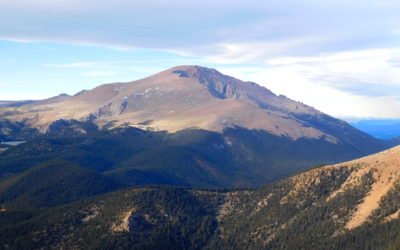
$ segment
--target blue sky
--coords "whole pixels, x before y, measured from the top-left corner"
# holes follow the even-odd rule
[[[119,0],[110,1],[96,0],[0,0],[0,99],[41,99],[63,93],[73,94],[83,89],[89,89],[103,83],[134,80],[176,65],[195,64],[216,68],[222,72],[246,80],[254,81],[278,93],[313,106],[331,115],[345,117],[400,118],[400,2],[392,0],[370,1],[346,0],[327,1],[305,0],[301,1],[287,0],[245,1],[229,0],[211,1],[155,0],[151,1]]]

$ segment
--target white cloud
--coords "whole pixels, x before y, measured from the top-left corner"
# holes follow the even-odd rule
[[[334,116],[348,116],[392,118],[400,117],[400,71],[394,65],[388,62],[391,58],[400,55],[400,49],[395,48],[391,49],[367,50],[326,54],[313,57],[287,57],[268,60],[256,66],[241,67],[233,66],[223,68],[222,71],[240,78],[254,81],[264,85],[279,94],[283,94],[296,100],[304,102]]]
[[[216,45],[216,51],[203,56],[214,62],[228,64],[235,64],[242,63],[255,62],[269,57],[278,55],[285,54],[289,51],[294,51],[298,49],[301,49],[303,45],[316,43],[319,41],[323,41],[323,38],[315,37],[307,37],[309,38],[289,39],[280,40],[272,41],[258,42],[236,43],[222,43]]]

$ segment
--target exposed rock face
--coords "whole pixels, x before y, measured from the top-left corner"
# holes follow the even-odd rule
[[[120,219],[121,221],[112,225],[112,232],[116,233],[120,233],[129,232],[130,228],[130,220],[133,214],[136,210],[137,209],[133,208],[128,211],[123,213],[120,217]]]

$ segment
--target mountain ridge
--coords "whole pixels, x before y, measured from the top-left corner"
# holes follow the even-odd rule
[[[214,69],[197,66],[177,66],[142,79],[125,83],[113,83],[98,86],[91,90],[82,91],[72,96],[62,95],[45,100],[31,103],[16,108],[10,107],[0,109],[0,120],[5,120],[22,123],[41,132],[46,132],[51,124],[61,119],[85,121],[89,119],[101,127],[111,127],[132,126],[144,129],[163,130],[174,132],[185,129],[196,128],[220,132],[229,127],[238,127],[264,130],[275,135],[287,137],[293,140],[301,138],[317,139],[321,138],[334,143],[339,143],[341,139],[339,135],[323,130],[314,123],[317,119],[321,123],[332,122],[347,129],[349,134],[354,134],[349,125],[339,120],[332,121],[331,117],[311,107],[283,96],[277,96],[266,88],[251,82],[245,82],[223,74]]]
[[[267,185],[258,189],[238,190],[212,190],[154,186],[129,188],[81,200],[58,207],[36,210],[28,209],[20,210],[6,204],[1,206],[0,217],[3,222],[0,226],[0,243],[16,248],[42,248],[48,246],[63,248],[95,246],[109,248],[158,248],[166,245],[185,249],[340,249],[397,249],[400,245],[400,205],[399,201],[400,181],[400,146],[370,156],[341,163],[312,169]],[[377,193],[377,186],[384,187],[390,181],[390,187],[372,200],[378,205],[365,212],[365,208],[370,208],[371,196]]]

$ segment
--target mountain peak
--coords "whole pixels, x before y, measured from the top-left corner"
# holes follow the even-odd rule
[[[17,121],[29,120],[29,125],[45,132],[50,125],[60,119],[79,120],[91,120],[101,127],[111,125],[116,127],[127,125],[140,128],[174,132],[191,128],[199,128],[217,132],[221,132],[228,128],[239,127],[249,129],[263,130],[274,135],[288,137],[295,140],[301,138],[322,139],[337,143],[336,135],[330,134],[325,127],[319,128],[322,120],[331,119],[328,123],[337,122],[313,108],[283,96],[278,96],[266,88],[255,83],[242,81],[236,78],[224,74],[214,69],[195,65],[184,65],[174,67],[146,78],[126,83],[115,83],[101,85],[91,90],[84,91],[72,96],[60,96],[32,104],[28,107],[19,109],[17,113],[6,113],[18,115],[7,115],[6,119]],[[355,132],[349,128],[349,133]]]
[[[187,74],[187,76],[194,76],[202,74],[208,74],[217,73],[221,75],[223,74],[219,72],[215,69],[197,65],[179,65],[181,66],[176,66],[168,70],[168,71],[172,71],[174,73],[178,73],[182,72]]]
[[[245,85],[246,83],[232,77],[225,75],[214,69],[210,68],[203,67],[197,66],[180,66],[172,69],[172,73],[177,74],[181,77],[187,77],[196,79],[200,83],[206,86],[212,95],[219,98],[230,98],[236,96],[239,85]]]
[[[261,99],[268,97],[276,98],[277,96],[272,92],[266,88],[252,82],[245,82],[233,77],[224,74],[215,69],[196,65],[185,65],[173,67],[165,72],[176,74],[181,78],[186,78],[196,80],[194,81],[205,86],[213,96],[222,99],[231,98],[235,98],[240,101],[246,102],[258,106],[262,106],[266,104]]]

